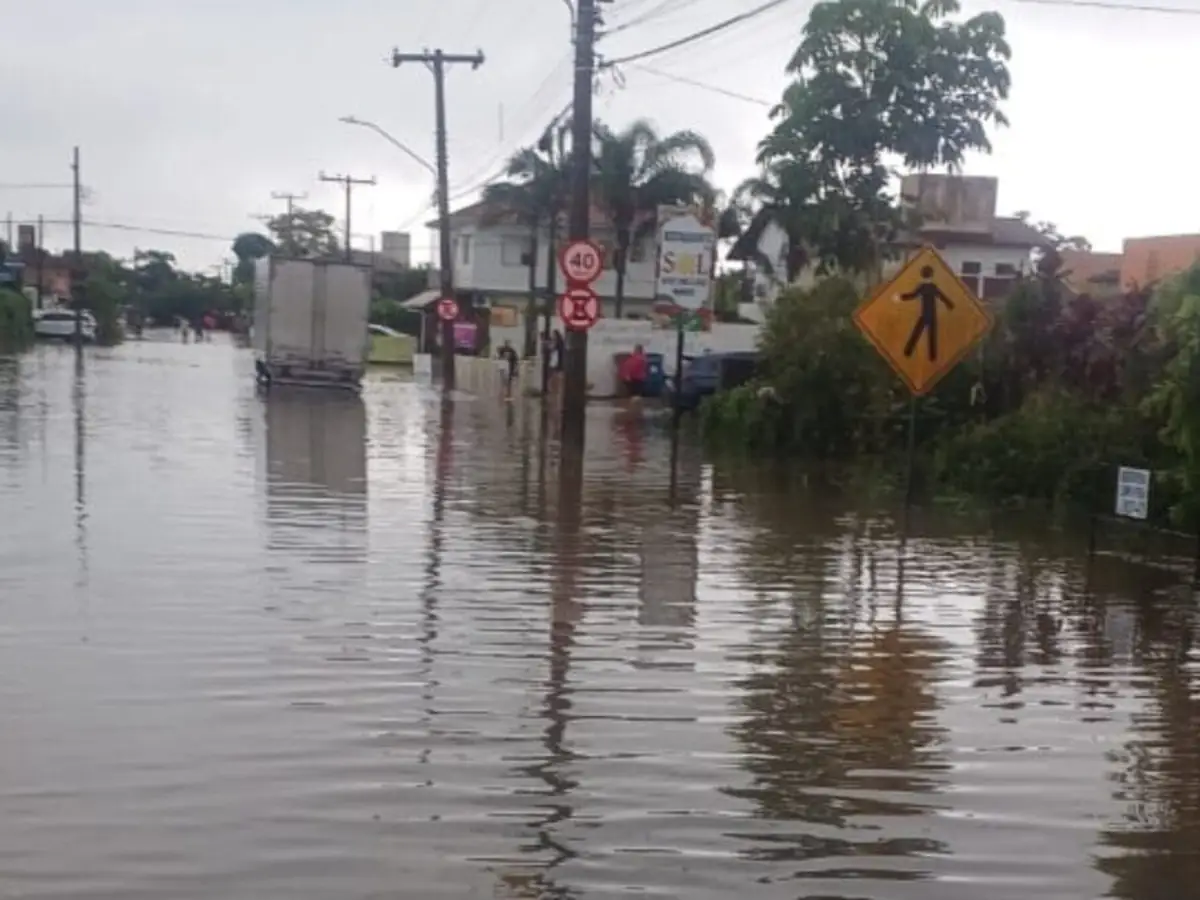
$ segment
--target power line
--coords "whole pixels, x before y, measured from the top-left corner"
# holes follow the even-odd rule
[[[763,99],[743,94],[720,87],[685,77],[665,72],[640,64],[635,64],[632,68],[669,80],[733,98],[756,104],[770,109],[776,105]]]
[[[710,36],[742,22],[746,21],[791,1],[789,0],[769,0],[759,6],[701,30],[663,45],[615,59],[606,61],[602,64],[603,68],[636,61],[681,47]]]
[[[1117,11],[1158,13],[1191,16],[1200,16],[1200,8],[1186,8],[1182,7],[1118,2],[1109,2],[1109,0],[1013,0],[1015,2],[1038,5],[1087,8]]]
[[[605,31],[602,35],[598,35],[598,39],[613,36],[629,29],[669,14],[692,0],[662,0],[657,5],[628,21],[619,23],[612,28]]]

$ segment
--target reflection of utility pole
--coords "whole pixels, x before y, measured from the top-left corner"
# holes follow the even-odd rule
[[[595,57],[594,52],[595,29],[598,13],[596,0],[578,0],[575,27],[575,64],[572,139],[572,160],[569,240],[580,240],[589,238],[590,214],[590,199],[589,188],[592,175],[592,99]],[[586,331],[567,330],[562,423],[564,444],[572,443],[583,447],[587,385],[587,354],[588,340]]]
[[[73,303],[75,310],[75,323],[74,336],[77,352],[81,352],[82,344],[82,308],[85,300],[83,280],[84,276],[81,249],[81,191],[79,146],[73,148],[72,170],[73,174],[73,261],[71,285]]]
[[[467,63],[475,70],[484,63],[483,53],[479,51],[472,55],[448,54],[439,49],[431,52],[405,54],[394,49],[392,57],[392,67],[398,67],[405,62],[424,62],[434,74],[435,90],[437,190],[440,238],[439,243],[440,292],[443,298],[454,298],[450,229],[448,162],[444,80],[446,64]],[[442,349],[443,390],[450,390],[454,388],[455,373],[453,321],[443,319],[442,334]],[[426,352],[431,351],[433,328],[426,330],[430,337]]]
[[[324,182],[335,182],[343,185],[345,193],[345,255],[347,261],[353,261],[352,240],[352,221],[351,217],[352,203],[352,192],[355,185],[373,186],[377,183],[374,175],[366,179],[359,179],[349,175],[337,175],[327,176],[322,170],[319,174],[319,179]]]

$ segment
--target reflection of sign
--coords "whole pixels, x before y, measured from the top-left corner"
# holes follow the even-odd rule
[[[1150,485],[1150,470],[1143,469],[1120,467],[1118,472],[1115,515],[1142,520],[1148,519]]]
[[[604,255],[600,247],[592,240],[583,239],[572,241],[565,245],[559,256],[560,268],[570,285],[589,285],[602,275]]]
[[[660,231],[658,277],[655,295],[669,297],[680,307],[695,310],[708,305],[716,246],[715,231],[690,213],[666,219]]]
[[[437,302],[436,307],[437,315],[444,321],[454,321],[457,317],[459,312],[457,302],[451,297],[442,297]]]
[[[932,247],[923,247],[892,279],[881,286],[854,312],[854,321],[915,395],[925,394],[969,352],[990,328],[992,319],[989,312]]]
[[[599,318],[599,299],[593,291],[586,287],[572,287],[559,297],[558,306],[559,314],[568,329],[579,331],[585,331],[591,328]]]

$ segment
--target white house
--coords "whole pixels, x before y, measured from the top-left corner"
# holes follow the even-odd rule
[[[511,216],[497,215],[480,202],[451,213],[451,239],[454,285],[458,295],[471,295],[477,303],[523,307],[528,300],[531,229]],[[626,269],[624,315],[639,317],[648,315],[653,302],[655,277],[654,236],[650,235],[632,247]],[[592,287],[603,301],[603,314],[610,317],[615,314],[616,273],[613,267],[615,233],[603,215],[594,210],[590,227],[592,239],[606,249],[605,272]],[[538,238],[538,258],[535,264],[536,286],[540,292],[547,286],[548,229],[543,229]],[[560,293],[565,281],[555,260],[555,289]],[[567,231],[564,219],[559,229],[559,248]],[[436,229],[435,221],[426,224]]]
[[[920,214],[921,226],[896,238],[895,257],[884,267],[883,276],[891,275],[902,263],[907,251],[931,243],[978,297],[989,300],[1002,299],[1019,275],[1031,271],[1033,251],[1046,243],[1038,231],[1021,218],[996,216],[997,182],[996,178],[926,174],[905,176],[901,183],[901,197]],[[777,272],[787,252],[786,235],[767,210],[758,215],[732,248],[727,258],[749,262],[755,267],[755,303],[760,311],[773,303],[781,284],[754,260],[765,256]],[[792,283],[800,287],[810,286],[819,276],[811,267],[799,273]]]

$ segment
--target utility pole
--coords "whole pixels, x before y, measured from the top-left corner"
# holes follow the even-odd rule
[[[298,200],[304,200],[308,197],[307,193],[272,192],[271,197],[276,200],[282,200],[286,202],[286,214],[290,220],[294,210],[294,202]]]
[[[349,174],[327,176],[323,171],[319,173],[319,179],[324,182],[333,182],[340,183],[344,186],[345,196],[345,256],[347,261],[353,261],[352,240],[352,224],[351,215],[353,187],[357,185],[374,186],[377,182],[374,176],[364,179],[355,178]],[[292,203],[289,199],[289,211]]]
[[[589,191],[592,161],[592,99],[595,60],[594,47],[596,26],[598,17],[597,0],[578,0],[575,19],[575,66],[572,135],[572,165],[568,233],[569,240],[580,240],[589,238],[591,204]],[[562,439],[564,444],[583,448],[587,383],[588,331],[567,329],[562,420]]]
[[[440,49],[420,53],[404,54],[394,49],[392,56],[392,66],[397,69],[403,62],[423,62],[430,68],[434,76],[435,88],[437,190],[439,221],[440,292],[442,298],[454,299],[450,227],[449,190],[446,116],[445,105],[445,65],[450,64],[470,64],[474,71],[484,63],[484,56],[481,50],[471,55],[445,53]],[[445,319],[442,324],[442,357],[443,391],[453,390],[455,384],[455,371],[453,322]],[[432,342],[433,328],[426,328]]]
[[[37,283],[37,308],[42,309],[44,300],[44,263],[45,259],[44,240],[44,216],[39,214],[37,222],[37,234],[35,247],[37,267],[36,273]]]
[[[71,275],[71,286],[73,305],[75,309],[75,322],[74,337],[77,353],[82,350],[82,310],[85,299],[83,281],[84,275],[81,246],[81,196],[80,157],[79,146],[74,146],[72,164],[73,180],[73,263]]]

